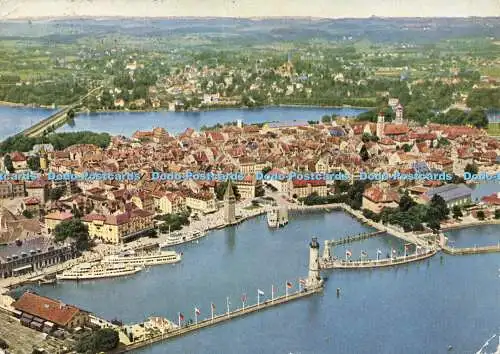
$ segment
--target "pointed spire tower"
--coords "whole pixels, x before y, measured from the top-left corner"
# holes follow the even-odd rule
[[[225,222],[228,224],[232,224],[236,221],[235,214],[235,208],[236,198],[234,194],[232,183],[231,179],[229,179],[224,196],[224,214]]]

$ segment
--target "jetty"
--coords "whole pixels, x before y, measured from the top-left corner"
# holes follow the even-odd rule
[[[386,233],[385,231],[374,231],[376,232],[366,233],[362,233],[354,236],[350,236],[335,240],[330,240],[329,239],[328,244],[330,247],[334,247],[340,245],[348,244],[349,243],[361,241],[367,239]]]
[[[395,257],[391,258],[386,258],[375,260],[348,261],[339,259],[335,260],[322,260],[320,263],[322,269],[356,269],[375,268],[395,266],[418,261],[424,260],[433,256],[437,253],[437,249],[430,249],[425,252],[421,253],[416,253],[411,255]]]
[[[457,248],[446,246],[442,246],[441,248],[444,253],[452,255],[463,255],[478,254],[493,253],[500,252],[500,244],[496,245],[487,246],[479,247],[475,247]]]
[[[115,353],[123,353],[128,352],[151,345],[155,343],[175,338],[181,336],[189,334],[198,330],[212,326],[254,313],[309,296],[316,294],[322,291],[323,287],[320,287],[309,290],[303,290],[290,294],[277,297],[273,300],[269,300],[243,308],[239,308],[224,314],[217,315],[212,318],[208,318],[189,325],[185,325],[147,339],[139,342],[136,341],[125,347],[112,352]]]

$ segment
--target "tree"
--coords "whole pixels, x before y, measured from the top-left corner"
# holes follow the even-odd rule
[[[369,160],[369,154],[367,149],[365,145],[363,145],[361,149],[359,154],[362,160],[365,161]]]
[[[496,209],[494,213],[494,218],[496,219],[500,219],[500,209]]]
[[[32,156],[27,160],[27,164],[30,170],[35,171],[39,171],[40,169],[40,158],[37,156]]]
[[[485,215],[484,211],[480,210],[479,210],[476,215],[478,219],[482,221],[483,220],[485,219]]]
[[[15,170],[10,155],[5,155],[4,160],[4,166],[6,170],[10,173],[13,173]]]
[[[471,124],[477,128],[485,128],[488,126],[489,122],[485,110],[481,108],[474,108],[469,114],[467,118],[467,123]]]
[[[461,208],[457,205],[456,205],[452,208],[453,218],[458,220],[459,218],[463,217],[463,214]]]
[[[22,215],[28,219],[34,218],[33,217],[33,213],[30,211],[26,209],[24,211],[23,209]]]
[[[407,191],[401,198],[399,204],[399,206],[400,210],[405,212],[409,210],[411,208],[416,205],[416,203],[409,195]]]
[[[448,208],[446,203],[440,195],[436,194],[432,197],[430,204],[430,206],[428,212],[428,219],[430,220],[435,218],[440,221],[446,219],[449,213],[449,208]]]
[[[428,221],[427,225],[433,232],[434,233],[438,233],[438,232],[440,229],[440,224],[439,220],[435,219],[432,219]]]
[[[78,342],[76,350],[80,353],[86,353],[91,354],[110,351],[114,349],[118,346],[119,342],[119,336],[118,332],[113,329],[109,328],[102,328],[95,331],[90,335],[86,337],[84,337]]]
[[[324,123],[330,123],[332,121],[332,117],[328,115],[323,115],[321,119],[321,122]]]
[[[54,232],[54,237],[57,242],[63,242],[69,238],[73,240],[76,244],[77,249],[81,251],[88,249],[89,245],[89,238],[88,227],[81,220],[77,219],[72,219],[63,221],[55,227]]]
[[[478,172],[478,168],[476,164],[467,164],[465,168],[464,167],[464,172],[467,172],[473,175],[476,175]]]
[[[50,200],[58,200],[64,195],[66,191],[66,187],[64,186],[62,187],[57,187],[50,190],[49,197]]]

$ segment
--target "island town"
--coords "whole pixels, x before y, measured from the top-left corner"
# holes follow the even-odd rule
[[[476,184],[491,176],[493,182],[499,170],[500,142],[482,129],[469,126],[434,124],[419,126],[405,119],[403,106],[394,98],[389,108],[394,111],[395,120],[386,123],[384,112],[379,114],[375,123],[344,117],[330,117],[319,122],[296,121],[247,125],[241,121],[202,131],[190,129],[175,135],[162,128],[135,132],[131,137],[113,136],[106,145],[74,144],[61,150],[48,143],[34,144],[30,150],[6,153],[1,160],[2,170],[13,175],[36,171],[35,180],[1,180],[0,251],[1,327],[18,329],[31,338],[37,331],[48,334],[48,339],[36,344],[42,353],[69,352],[95,338],[113,338],[115,350],[122,352],[197,330],[216,323],[320,291],[324,287],[318,272],[328,269],[357,269],[393,266],[426,259],[441,251],[452,255],[499,252],[499,245],[459,249],[447,244],[446,230],[500,222],[500,194],[494,193],[475,201],[472,196]],[[286,282],[287,294],[274,295],[260,303],[232,311],[217,315],[192,323],[185,320],[181,312],[176,320],[153,316],[140,324],[126,324],[101,318],[84,309],[27,291],[15,300],[11,296],[11,290],[29,284],[48,284],[64,281],[119,277],[148,271],[151,266],[186,262],[181,253],[163,249],[194,242],[214,230],[237,224],[261,214],[267,215],[270,227],[286,226],[289,212],[324,211],[340,209],[373,228],[374,232],[337,239],[312,241],[308,275],[294,284]],[[392,249],[386,257],[377,249],[376,259],[363,252],[358,260],[348,248],[343,257],[333,256],[334,246],[372,237],[382,237],[386,233],[401,239],[405,244],[403,250]],[[223,174],[240,173],[245,178],[222,180],[185,179],[155,181],[150,176],[159,172],[183,174],[189,171]],[[138,180],[96,178],[83,180],[49,178],[50,174],[67,173],[136,174]],[[327,179],[271,178],[293,172],[343,175],[349,178]],[[384,173],[417,174],[450,178],[382,179],[362,177]],[[92,331],[86,337],[77,334],[86,328]],[[319,242],[324,242],[323,254],[319,254]],[[465,179],[466,174],[485,178]]]

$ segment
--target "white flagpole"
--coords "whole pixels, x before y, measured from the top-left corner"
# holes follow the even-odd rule
[[[199,323],[198,322],[198,315],[195,307],[195,324]]]
[[[272,285],[272,293],[271,291],[272,297],[272,301],[274,301],[274,285]]]
[[[259,307],[260,303],[260,293],[258,289],[258,302],[257,304]]]
[[[286,293],[285,296],[288,297],[288,282],[287,281],[285,285],[285,289]]]
[[[178,326],[181,327],[181,321],[180,312],[178,315]]]
[[[214,307],[212,303],[211,306],[211,318],[213,322],[214,316]]]
[[[230,309],[229,308],[229,298],[228,296],[226,300],[227,302],[227,315],[229,316]]]

